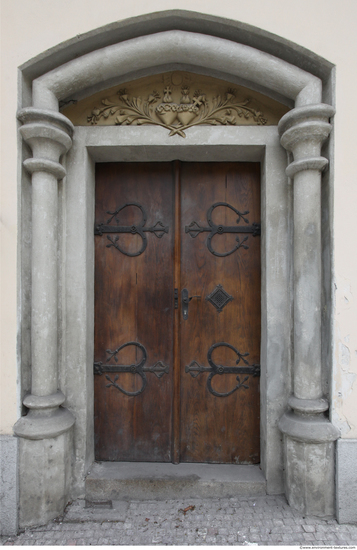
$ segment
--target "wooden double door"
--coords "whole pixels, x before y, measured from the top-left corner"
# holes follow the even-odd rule
[[[259,463],[259,447],[260,303],[260,176],[258,163],[118,163],[98,164],[96,170],[95,259],[95,452],[97,460],[123,461],[196,462],[248,464]]]

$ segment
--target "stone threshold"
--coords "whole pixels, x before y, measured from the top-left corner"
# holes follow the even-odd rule
[[[85,490],[85,499],[90,502],[112,500],[157,500],[191,498],[213,498],[250,497],[266,495],[266,481],[259,465],[193,464],[189,463],[176,465],[167,463],[117,462],[99,462],[93,464],[86,479]]]

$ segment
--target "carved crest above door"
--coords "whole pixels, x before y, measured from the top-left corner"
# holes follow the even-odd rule
[[[70,99],[62,104],[62,112],[76,125],[107,125],[130,126],[149,125],[160,126],[168,130],[170,136],[177,135],[186,138],[186,130],[197,125],[231,126],[244,125],[275,125],[289,109],[271,98],[242,86],[235,86],[219,79],[185,72],[177,71],[143,78],[102,91],[82,100]]]

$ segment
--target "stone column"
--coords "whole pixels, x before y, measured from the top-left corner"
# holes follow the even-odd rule
[[[19,522],[20,527],[44,523],[62,513],[66,502],[71,474],[70,467],[72,428],[75,417],[62,405],[66,398],[58,388],[58,289],[57,285],[58,229],[58,181],[65,176],[65,170],[59,161],[61,156],[68,151],[72,143],[73,126],[67,118],[56,112],[28,108],[22,110],[17,117],[24,124],[20,129],[23,138],[31,148],[34,157],[24,161],[25,168],[32,176],[32,291],[31,314],[31,348],[32,366],[31,393],[25,396],[23,403],[29,410],[28,414],[20,418],[14,427],[15,434],[20,438],[19,453],[20,466],[19,483],[21,504]]]
[[[294,352],[293,393],[288,402],[290,410],[284,414],[279,423],[284,439],[286,495],[290,505],[304,514],[326,516],[334,514],[334,442],[339,436],[339,432],[330,422],[327,415],[329,404],[322,392],[321,369],[321,182],[321,172],[329,162],[321,155],[321,145],[329,136],[331,129],[329,118],[334,115],[334,109],[330,105],[319,104],[295,108],[282,118],[279,125],[282,146],[293,154],[293,160],[286,170],[287,175],[293,180],[294,192],[294,250],[293,254],[294,270]]]

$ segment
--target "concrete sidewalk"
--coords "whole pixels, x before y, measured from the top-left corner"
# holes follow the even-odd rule
[[[283,496],[260,496],[253,498],[192,499],[157,501],[113,501],[112,506],[104,503],[101,507],[86,508],[84,500],[79,500],[68,506],[63,517],[55,520],[44,526],[26,530],[16,537],[2,538],[2,545],[178,545],[248,545],[347,546],[357,546],[357,525],[340,525],[333,519],[306,518],[291,509]]]

